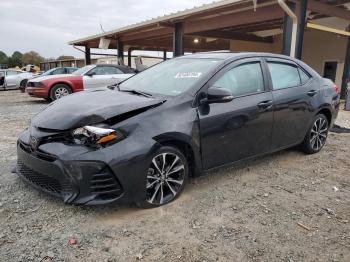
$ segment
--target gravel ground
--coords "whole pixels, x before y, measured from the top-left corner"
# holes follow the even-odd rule
[[[350,134],[340,134],[330,133],[327,145],[319,154],[305,155],[294,148],[225,168],[191,180],[181,197],[176,201],[162,208],[144,210],[131,206],[78,207],[66,205],[56,199],[41,193],[26,185],[17,177],[10,172],[16,160],[16,137],[28,124],[30,118],[47,105],[45,101],[32,98],[17,91],[0,92],[0,124],[1,128],[0,151],[0,261],[209,261],[350,261]],[[341,111],[336,124],[350,127],[350,112]]]

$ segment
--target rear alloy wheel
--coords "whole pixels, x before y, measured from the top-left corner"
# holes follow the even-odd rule
[[[319,152],[323,147],[325,145],[328,134],[329,126],[328,119],[322,114],[318,114],[315,118],[312,125],[309,130],[306,136],[302,145],[303,149],[306,153],[311,154]]]
[[[59,99],[72,93],[71,89],[67,85],[61,84],[57,84],[51,89],[50,93],[50,97],[52,101]]]
[[[166,146],[159,149],[154,156],[147,171],[146,186],[146,200],[142,203],[138,204],[143,207],[157,207],[169,203],[178,197],[182,191],[187,181],[188,173],[188,165],[185,156],[177,148]]]

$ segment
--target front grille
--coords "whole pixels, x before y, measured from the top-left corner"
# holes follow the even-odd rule
[[[28,144],[26,144],[21,141],[19,141],[21,149],[28,153],[33,155],[40,159],[51,162],[55,161],[57,158],[56,156],[46,153],[40,150],[33,151]]]
[[[120,185],[116,178],[115,177],[109,169],[110,168],[106,168],[97,174],[94,174],[91,179],[90,184],[90,189],[91,193],[93,193],[97,194],[97,198],[103,200],[113,199],[117,197],[121,194],[122,190]]]
[[[39,173],[35,171],[28,167],[20,161],[18,161],[17,166],[18,172],[26,179],[33,184],[37,185],[38,186],[44,191],[55,194],[56,195],[60,195],[64,192],[70,191],[71,187],[69,181],[66,180],[60,181],[55,178]]]

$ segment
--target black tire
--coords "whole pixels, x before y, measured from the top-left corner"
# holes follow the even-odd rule
[[[180,150],[175,147],[169,146],[163,146],[152,155],[148,170],[146,170],[145,191],[145,199],[137,203],[138,206],[144,208],[149,208],[158,207],[169,203],[177,199],[183,190],[187,182],[189,175],[189,168],[187,160],[184,154]],[[162,164],[164,154],[165,156],[165,165]],[[159,167],[157,168],[154,163]]]
[[[53,86],[50,91],[50,97],[51,101],[53,101],[63,97],[72,93],[72,91],[70,87],[64,84],[57,84]],[[60,94],[60,95],[58,94],[59,92]],[[62,92],[59,91],[61,90]]]
[[[24,89],[25,89],[28,81],[28,79],[25,79],[20,82],[20,87]]]
[[[310,127],[301,145],[302,150],[306,153],[308,154],[312,154],[317,153],[322,149],[326,142],[328,134],[329,127],[329,123],[327,118],[324,114],[319,114],[314,117],[314,118]]]
[[[52,101],[51,98],[45,98],[45,101],[50,102]]]

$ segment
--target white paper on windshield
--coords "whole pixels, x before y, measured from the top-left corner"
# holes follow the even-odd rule
[[[174,78],[178,79],[189,78],[198,78],[203,74],[200,72],[183,72],[181,73],[177,73]]]

